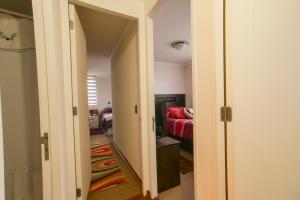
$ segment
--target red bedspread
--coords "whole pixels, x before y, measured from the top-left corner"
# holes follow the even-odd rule
[[[167,118],[167,130],[169,135],[172,135],[187,139],[188,140],[193,140],[193,120],[191,119],[181,119]]]

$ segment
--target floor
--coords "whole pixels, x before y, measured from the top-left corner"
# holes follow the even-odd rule
[[[194,173],[192,172],[189,173],[180,175],[181,181],[181,182],[180,186],[178,186],[163,192],[159,194],[159,199],[162,200],[194,200]],[[193,155],[190,153],[181,149],[179,154],[189,160],[193,161]]]
[[[137,197],[141,196],[142,192],[141,183],[139,179],[131,172],[129,167],[126,164],[118,152],[115,148],[112,141],[112,137],[110,136],[106,136],[103,134],[99,135],[95,135],[91,136],[91,144],[94,144],[98,142],[104,142],[110,144],[114,152],[114,153],[118,160],[122,171],[126,177],[128,183],[104,190],[99,192],[93,193],[89,195],[87,200],[121,200],[136,199],[140,199]]]
[[[194,200],[194,174],[195,173],[191,172],[186,174],[181,174],[181,182],[180,186],[178,186],[163,192],[159,194],[159,199],[162,200]]]
[[[146,198],[142,196],[142,192],[141,183],[131,171],[129,167],[126,164],[123,159],[115,148],[112,141],[112,137],[103,134],[99,135],[95,135],[91,136],[91,144],[99,142],[104,142],[110,144],[120,164],[120,166],[128,182],[127,184],[123,184],[106,190],[94,193],[89,195],[87,200],[98,200],[102,199],[109,200],[150,200],[150,198]],[[159,194],[159,200],[194,200],[194,174],[195,173],[191,172],[186,174],[181,174],[181,185],[168,190],[163,192]],[[190,160],[193,160],[193,156],[189,153],[182,150],[180,152],[181,155]]]

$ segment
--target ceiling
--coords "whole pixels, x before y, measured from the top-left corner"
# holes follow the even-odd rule
[[[32,5],[31,0],[0,0],[0,8],[20,13],[27,15],[32,16]]]
[[[110,58],[113,51],[127,27],[130,21],[127,19],[108,14],[101,12],[77,6],[79,7],[76,7],[85,33],[87,45],[87,51],[88,71],[89,75],[93,75],[99,77],[111,77],[111,65]]]
[[[77,9],[86,37],[88,54],[89,53],[95,54],[96,53],[109,58],[114,48],[117,44],[120,38],[128,24],[129,20],[127,19],[108,14],[102,12],[96,11],[87,8],[79,7],[78,5]]]
[[[153,19],[154,23],[154,52],[155,60],[158,61],[185,65],[186,64],[190,64],[192,59],[191,36],[191,11],[190,0],[165,0],[161,7],[157,10]],[[177,50],[171,47],[171,43],[178,40],[182,40],[186,41],[190,43],[187,47],[181,50]]]

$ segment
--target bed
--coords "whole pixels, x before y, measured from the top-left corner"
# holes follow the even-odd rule
[[[103,110],[100,115],[100,126],[103,128],[105,132],[109,129],[112,128],[112,122],[113,118],[112,109],[111,107],[108,107],[104,109]]]
[[[159,94],[155,96],[155,104],[156,126],[156,133],[157,137],[169,136],[180,141],[181,143],[181,147],[189,152],[193,153],[193,120],[182,114],[182,110],[184,109],[185,105],[185,94]],[[181,116],[174,117],[171,113],[172,108],[178,111]]]

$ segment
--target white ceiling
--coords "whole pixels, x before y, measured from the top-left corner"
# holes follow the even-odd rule
[[[129,20],[127,19],[108,14],[102,12],[96,11],[86,8],[80,7],[78,6],[77,8],[83,28],[85,32],[87,43],[88,53],[95,53],[100,54],[104,56],[110,56],[114,48],[118,42],[121,35],[128,24]]]
[[[31,16],[32,16],[32,5],[31,0],[0,0],[0,8],[16,12],[24,14]]]
[[[192,59],[191,36],[191,11],[190,0],[165,0],[165,1],[155,14],[154,19],[154,52],[155,60],[164,62],[180,64],[184,65],[186,64],[190,64]],[[191,44],[185,48],[181,50],[177,50],[171,47],[171,43],[178,40],[182,40],[186,41]]]
[[[129,23],[129,20],[127,19],[104,13],[86,8],[80,7],[78,5],[77,10],[86,36],[87,48],[88,70],[88,75],[93,75],[99,77],[109,77],[111,74],[111,68],[110,57],[114,49],[118,43],[124,31]]]

